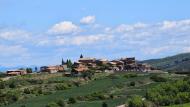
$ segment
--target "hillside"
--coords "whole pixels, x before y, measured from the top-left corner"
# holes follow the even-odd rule
[[[144,97],[146,94],[147,89],[150,89],[154,87],[167,81],[172,81],[185,78],[185,76],[177,74],[160,74],[138,73],[139,74],[133,73],[129,73],[117,73],[113,74],[107,73],[96,74],[90,79],[86,78],[74,77],[66,77],[61,74],[63,73],[49,74],[35,74],[19,76],[11,78],[6,81],[0,81],[0,107],[64,107],[61,105],[67,105],[67,107],[101,107],[102,103],[105,102],[107,103],[109,107],[115,107],[118,105],[125,104],[132,96],[136,95]]]
[[[153,66],[162,70],[169,71],[171,71],[176,72],[174,71],[181,72],[189,72],[190,70],[190,53],[182,53],[184,54],[179,54],[177,55],[164,58],[158,59],[153,59],[142,61],[145,63],[147,63]]]

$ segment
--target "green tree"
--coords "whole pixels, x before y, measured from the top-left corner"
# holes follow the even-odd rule
[[[69,59],[68,58],[66,64],[68,68],[72,68],[72,64],[73,65],[71,60]]]
[[[32,73],[32,68],[26,68],[26,72],[28,73]]]
[[[62,65],[66,64],[65,63],[65,62],[62,57]]]

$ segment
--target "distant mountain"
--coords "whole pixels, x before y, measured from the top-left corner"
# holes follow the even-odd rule
[[[13,70],[21,68],[32,68],[34,72],[35,67],[37,67],[39,70],[40,68],[40,66],[30,65],[32,66],[24,66],[20,65],[22,66],[0,66],[0,72],[4,72],[8,70]]]
[[[165,71],[178,72],[190,72],[190,53],[182,53],[184,54],[179,54],[177,55],[164,58],[158,59],[153,59],[142,61],[143,63],[147,63],[151,65],[152,65],[152,66]]]

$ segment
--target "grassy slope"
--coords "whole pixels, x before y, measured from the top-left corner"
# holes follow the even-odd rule
[[[92,81],[87,84],[67,90],[62,91],[58,91],[50,95],[42,96],[37,97],[24,100],[25,101],[20,101],[16,103],[12,104],[6,107],[19,107],[24,104],[28,107],[44,107],[48,102],[55,101],[61,98],[66,99],[70,97],[82,96],[90,94],[94,92],[101,91],[109,90],[110,88],[115,86],[117,84],[127,83],[131,81],[139,81],[147,78],[147,76],[141,76],[143,77],[139,77],[127,79],[122,77],[115,79],[106,78],[95,80],[97,81]],[[84,107],[87,105],[91,105],[91,107],[96,107],[99,105],[101,105],[102,101],[94,101],[90,102],[78,102],[77,104],[73,105],[70,106],[73,107]],[[116,105],[124,103],[126,99],[114,99],[116,100],[112,100],[108,101],[109,105],[112,107],[116,106]],[[118,93],[124,92],[126,92],[121,94],[131,94],[138,91],[139,87],[133,88],[135,89],[129,89],[126,91],[121,90],[121,92],[119,91]],[[139,94],[144,94],[142,90],[141,92],[139,89]]]
[[[177,55],[164,58],[158,59],[156,59],[146,60],[142,62],[148,63],[155,67],[159,68],[163,70],[176,71],[190,71],[190,65],[189,67],[190,63],[190,53],[183,53],[185,54],[181,54]]]
[[[100,92],[105,91],[110,93],[110,92],[114,95],[121,95],[125,97],[121,97],[110,100],[104,100],[105,101],[108,103],[109,107],[114,107],[117,105],[119,105],[124,104],[129,96],[137,95],[141,95],[144,96],[147,89],[161,83],[156,83],[152,81],[149,79],[150,75],[151,74],[138,74],[142,76],[140,76],[132,78],[128,78],[128,79],[123,76],[125,74],[115,74],[113,75],[117,77],[111,78],[110,77],[110,76],[103,75],[98,77],[98,79],[96,80],[89,81],[88,83],[83,85],[79,87],[73,87],[70,89],[61,91],[57,91],[54,93],[53,94],[40,96],[34,97],[28,98],[30,99],[21,100],[17,102],[7,106],[5,107],[21,107],[22,104],[26,105],[26,107],[45,107],[46,104],[53,101],[56,101],[62,98],[65,99],[67,99],[71,97],[84,96],[91,94],[95,92]],[[69,107],[101,107],[103,100],[94,100],[95,101],[79,101],[75,104],[69,105]],[[76,78],[72,78],[57,76],[55,74],[55,78],[48,78],[51,80],[69,80],[78,79]],[[182,77],[176,74],[171,74],[173,75],[167,74],[158,74],[166,77],[172,79],[182,78]],[[135,81],[136,85],[137,86],[131,87],[127,86],[131,81]],[[125,86],[122,88],[112,88],[117,86],[120,85]],[[38,78],[38,76],[35,77]],[[43,79],[45,77],[44,75]]]

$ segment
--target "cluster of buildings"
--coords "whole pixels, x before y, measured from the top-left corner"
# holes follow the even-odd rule
[[[40,68],[40,72],[43,73],[43,72],[52,73],[63,72],[67,75],[75,74],[80,74],[89,70],[94,70],[97,72],[121,72],[119,71],[125,72],[129,71],[140,72],[148,72],[152,70],[154,70],[154,68],[147,64],[139,63],[136,61],[135,57],[125,58],[118,59],[116,60],[112,60],[110,61],[106,59],[87,58],[84,58],[82,55],[78,61],[73,63],[71,70],[71,72],[66,72],[68,68],[66,63],[65,63],[62,58],[62,63],[61,65],[49,66],[43,66]],[[7,75],[10,76],[22,75],[27,74],[26,70],[9,70],[8,72],[7,70]]]
[[[123,58],[115,60],[112,60],[110,61],[106,59],[87,58],[82,58],[84,57],[80,58],[77,62],[74,62],[73,66],[73,70],[75,73],[79,73],[84,72],[91,69],[95,69],[96,71],[105,72],[121,72],[119,71],[125,72],[129,71],[140,72],[148,72],[152,70],[154,70],[154,68],[147,64],[142,63],[138,63],[135,58],[136,57],[127,58]]]

